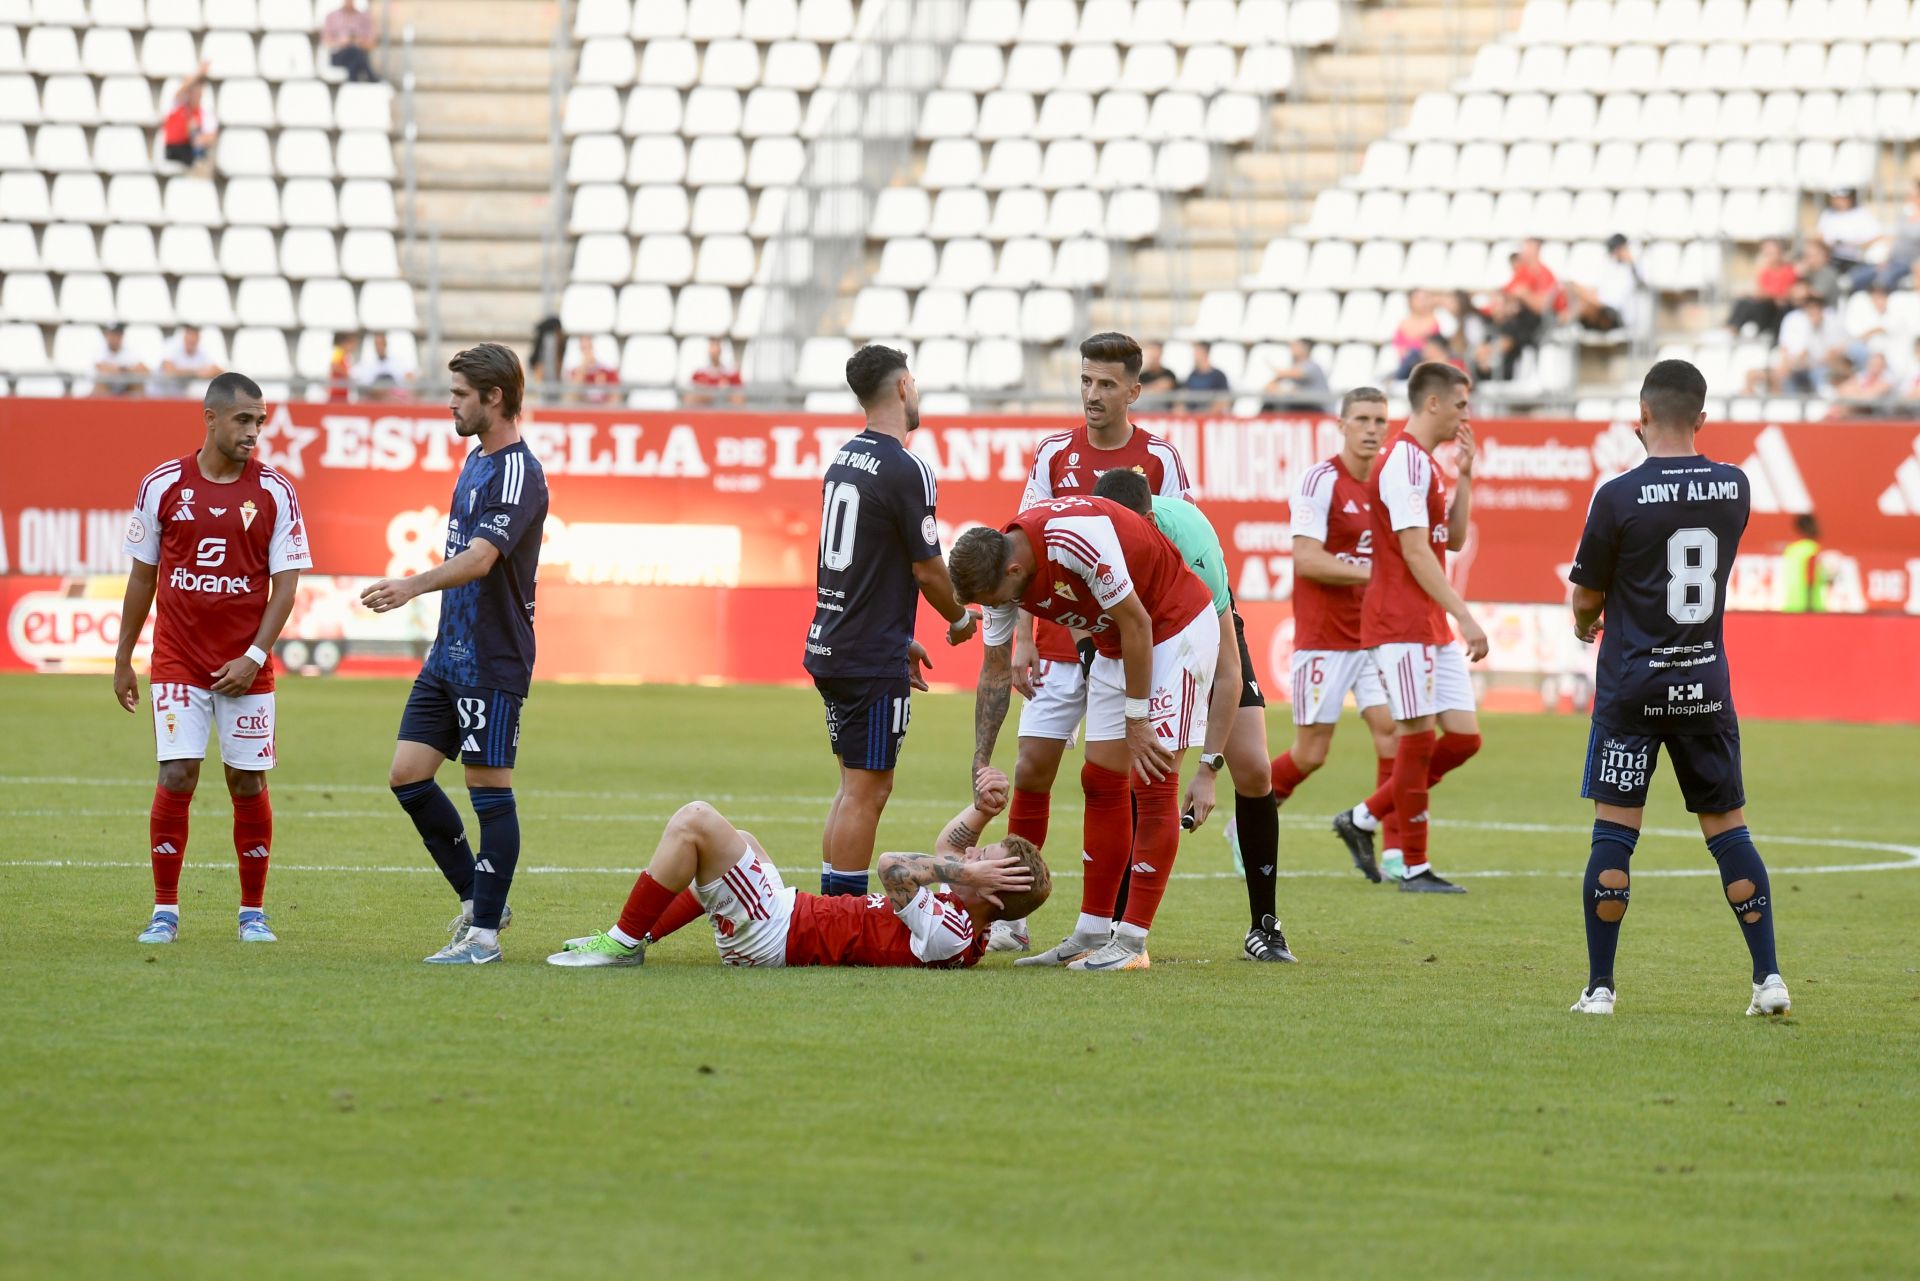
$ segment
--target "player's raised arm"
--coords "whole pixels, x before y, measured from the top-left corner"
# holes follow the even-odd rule
[[[1010,785],[1005,773],[990,766],[976,768],[973,785],[973,800],[959,812],[943,830],[935,845],[935,853],[964,854],[967,849],[977,845],[989,824],[1005,809],[1008,802]]]
[[[418,596],[457,587],[486,577],[500,558],[500,549],[485,539],[476,538],[458,555],[422,573],[399,579],[381,579],[369,585],[361,594],[362,603],[377,613],[389,612]]]

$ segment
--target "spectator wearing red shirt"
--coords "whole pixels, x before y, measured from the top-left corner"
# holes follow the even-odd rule
[[[719,403],[720,399],[713,389],[742,387],[741,373],[727,362],[722,342],[718,337],[709,340],[707,365],[693,372],[690,380],[693,387],[703,390],[687,394],[683,399],[688,406],[709,406]],[[744,397],[736,392],[727,398],[732,404],[743,403]]]
[[[1786,313],[1793,287],[1799,278],[1798,270],[1786,256],[1784,244],[1779,239],[1768,239],[1761,243],[1756,260],[1754,285],[1751,292],[1735,301],[1726,326],[1737,335],[1750,323],[1771,339],[1777,336],[1781,320]]]
[[[579,357],[568,378],[578,388],[577,397],[583,404],[609,404],[615,399],[616,393],[609,389],[619,382],[618,370],[597,358],[593,338],[584,336],[579,339]]]
[[[1553,272],[1541,260],[1541,240],[1528,237],[1514,256],[1512,275],[1501,291],[1507,305],[1502,308],[1496,342],[1499,358],[1498,376],[1503,380],[1512,380],[1521,352],[1537,343],[1546,313],[1561,313],[1567,305],[1566,296]]]
[[[202,62],[196,71],[177,90],[171,107],[163,122],[163,141],[166,160],[183,166],[192,167],[202,162],[215,134],[206,128],[201,101],[210,63]]]

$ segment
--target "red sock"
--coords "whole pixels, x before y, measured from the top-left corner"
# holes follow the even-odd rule
[[[705,911],[692,889],[686,889],[674,898],[646,934],[656,942],[676,932],[688,923],[705,915]]]
[[[1271,782],[1276,803],[1283,803],[1308,775],[1299,769],[1288,751],[1272,761],[1270,769]]]
[[[1429,777],[1436,737],[1435,731],[1429,731],[1399,736],[1392,785],[1396,810],[1404,817],[1403,848],[1405,867],[1411,872],[1427,864]]]
[[[1144,931],[1150,927],[1164,894],[1179,847],[1178,778],[1171,773],[1157,783],[1134,782],[1134,794],[1138,802],[1138,820],[1134,841],[1130,895],[1123,921]]]
[[[264,786],[258,794],[251,796],[233,795],[233,838],[238,861],[240,888],[240,908],[245,909],[262,909],[264,904],[264,891],[269,869],[272,834],[272,813],[267,790]]]
[[[1048,831],[1050,818],[1050,792],[1037,792],[1015,789],[1012,794],[1008,818],[1008,832],[1030,841],[1037,847],[1044,847]]]
[[[175,793],[157,785],[150,811],[150,840],[155,906],[178,908],[178,888],[189,831],[189,815],[192,792]]]
[[[1429,786],[1436,785],[1447,774],[1473,757],[1482,747],[1482,739],[1478,734],[1446,733],[1438,739],[1433,755],[1429,771]]]
[[[1081,778],[1085,799],[1083,839],[1083,894],[1081,912],[1086,915],[1110,918],[1123,876],[1126,872],[1131,844],[1132,819],[1128,793],[1128,776],[1088,762],[1082,765]]]
[[[1379,816],[1382,826],[1382,850],[1401,850],[1404,833],[1396,811],[1389,807],[1388,813]],[[1376,789],[1385,791],[1390,799],[1390,785],[1394,764],[1394,757],[1376,758]]]
[[[629,937],[637,940],[646,937],[661,917],[682,891],[668,889],[644,870],[639,876],[618,918],[617,927]]]

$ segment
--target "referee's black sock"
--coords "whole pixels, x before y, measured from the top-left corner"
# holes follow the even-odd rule
[[[1278,831],[1278,802],[1274,792],[1253,798],[1235,793],[1235,817],[1252,927],[1259,927],[1266,916],[1277,916],[1276,895]]]
[[[433,778],[393,787],[396,798],[413,821],[426,847],[459,899],[464,901],[473,897],[474,861],[465,836],[459,812]]]

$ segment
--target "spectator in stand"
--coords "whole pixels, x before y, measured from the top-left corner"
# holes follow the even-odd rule
[[[743,384],[740,372],[727,361],[722,341],[718,337],[709,339],[707,365],[694,371],[690,380],[693,387],[701,390],[696,393],[689,393],[683,399],[687,406],[709,406],[720,403],[719,388],[740,388]],[[732,405],[744,403],[744,395],[736,391],[726,398]]]
[[[1142,397],[1164,395],[1179,387],[1179,378],[1165,367],[1163,361],[1163,345],[1151,342],[1143,347],[1143,365],[1139,377]]]
[[[1423,353],[1427,343],[1442,333],[1443,328],[1433,293],[1416,287],[1409,293],[1406,314],[1396,328],[1392,340],[1396,356],[1395,379],[1405,381],[1415,365],[1432,357]]]
[[[562,359],[566,346],[566,335],[558,317],[550,315],[538,322],[533,337],[527,367],[526,386],[543,403],[550,403],[553,398],[546,385],[561,380]]]
[[[1811,240],[1804,247],[1798,269],[1799,278],[1806,283],[1810,291],[1828,300],[1838,296],[1841,277],[1833,262],[1830,249],[1823,241]]]
[[[1880,403],[1891,399],[1894,389],[1893,377],[1885,355],[1877,351],[1870,354],[1857,372],[1833,385],[1832,395],[1837,402],[1827,415],[1831,418],[1855,417],[1875,410]]]
[[[352,82],[375,82],[378,78],[371,66],[370,55],[375,46],[375,25],[370,13],[356,7],[355,0],[345,0],[341,7],[328,14],[322,23],[322,42],[330,54],[331,64],[345,71]]]
[[[1885,288],[1891,290],[1908,286],[1915,266],[1920,263],[1920,179],[1915,179],[1911,185],[1891,233],[1887,258],[1873,279]]]
[[[96,377],[94,394],[102,396],[134,397],[140,395],[145,381],[150,372],[149,368],[139,356],[125,345],[124,325],[116,323],[103,328],[101,345],[94,358]]]
[[[1490,341],[1493,331],[1493,326],[1486,312],[1476,305],[1472,295],[1464,290],[1457,290],[1447,300],[1440,304],[1442,331],[1446,335],[1456,363],[1464,368],[1475,350]]]
[[[1195,344],[1193,351],[1193,368],[1183,387],[1190,391],[1225,393],[1231,391],[1230,382],[1225,373],[1212,365],[1209,344],[1202,342]],[[1188,399],[1185,407],[1191,412],[1224,412],[1229,402],[1225,394],[1216,397]]]
[[[178,398],[188,395],[189,383],[213,379],[223,372],[220,366],[209,359],[201,345],[199,327],[182,325],[162,350],[157,371],[148,381],[147,395],[158,398]]]
[[[1597,283],[1592,287],[1576,284],[1568,286],[1574,300],[1576,318],[1585,330],[1609,333],[1616,330],[1635,327],[1642,310],[1640,302],[1645,286],[1626,235],[1616,233],[1607,240],[1609,259]]]
[[[352,399],[353,368],[362,342],[361,334],[355,332],[344,332],[336,336],[336,341],[330,353],[328,375],[327,403],[344,404]]]
[[[619,382],[618,370],[597,357],[593,337],[583,336],[579,339],[578,358],[568,375],[568,381],[577,388],[576,397],[581,403],[599,405],[611,404],[616,398],[617,393],[610,389]]]
[[[1802,304],[1783,319],[1772,369],[1749,373],[1748,388],[1751,393],[1763,382],[1777,393],[1811,395],[1821,391],[1828,374],[1828,356],[1836,350],[1845,352],[1846,336],[1839,318],[1820,295],[1809,293]]]
[[[1777,337],[1781,321],[1787,310],[1792,289],[1799,277],[1796,267],[1786,258],[1784,243],[1776,238],[1761,242],[1755,264],[1755,279],[1750,292],[1736,300],[1728,318],[1727,327],[1737,338],[1747,325],[1753,325],[1757,333],[1767,336],[1770,340]]]
[[[218,132],[211,124],[202,102],[210,63],[202,62],[193,74],[178,87],[162,126],[164,154],[167,161],[192,169],[201,169]]]
[[[1875,280],[1864,293],[1857,293],[1850,298],[1844,311],[1843,318],[1850,342],[1849,354],[1856,365],[1864,365],[1871,351],[1905,350],[1913,336],[1908,318],[1893,307],[1891,296],[1886,287]]]
[[[364,399],[388,401],[405,399],[417,378],[417,369],[411,362],[391,352],[389,335],[376,331],[371,337],[371,351],[363,343],[361,356],[353,366],[352,379],[361,392]]]
[[[1330,387],[1325,370],[1313,359],[1311,343],[1296,338],[1289,343],[1290,365],[1277,371],[1264,390],[1279,408],[1322,409],[1329,403]]]
[[[1542,243],[1537,237],[1524,240],[1514,259],[1511,277],[1501,291],[1511,305],[1505,308],[1498,326],[1499,379],[1511,381],[1522,352],[1536,344],[1548,313],[1561,314],[1567,306],[1567,297],[1554,273],[1541,260]]]
[[[1856,192],[1850,188],[1840,188],[1830,193],[1827,206],[1817,218],[1816,231],[1829,250],[1833,261],[1850,288],[1862,287],[1875,276],[1875,269],[1867,264],[1870,251],[1886,242],[1888,238],[1878,219],[1870,211],[1859,205]]]
[[[1452,349],[1444,338],[1436,334],[1426,339],[1419,351],[1415,363],[1437,362],[1451,365],[1464,371],[1470,372],[1467,362]]]

